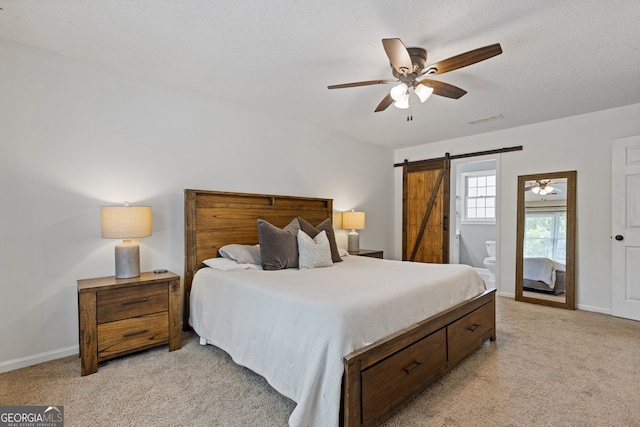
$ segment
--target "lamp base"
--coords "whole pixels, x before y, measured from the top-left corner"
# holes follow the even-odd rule
[[[140,269],[139,246],[137,243],[130,240],[123,240],[123,242],[115,246],[115,264],[116,272],[115,277],[118,279],[131,278],[140,276]]]
[[[354,230],[352,230],[352,231],[348,233],[348,247],[347,249],[349,253],[355,253],[359,252],[359,234]]]

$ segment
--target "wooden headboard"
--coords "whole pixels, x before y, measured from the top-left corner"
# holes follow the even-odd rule
[[[333,199],[225,192],[185,189],[185,215],[184,219],[185,233],[185,255],[183,329],[189,329],[188,321],[189,313],[189,298],[193,276],[203,265],[204,260],[218,256],[218,249],[227,244],[258,244],[257,219],[263,219],[278,227],[284,227],[295,217],[300,216],[315,225],[328,218],[332,220],[333,210]]]

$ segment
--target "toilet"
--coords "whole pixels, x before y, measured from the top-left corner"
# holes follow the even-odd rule
[[[491,240],[485,242],[486,250],[489,256],[484,259],[484,263],[485,267],[489,270],[490,274],[489,280],[491,283],[495,283],[496,261],[496,241]]]

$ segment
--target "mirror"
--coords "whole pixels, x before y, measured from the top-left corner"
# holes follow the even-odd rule
[[[562,308],[575,309],[575,235],[576,213],[576,171],[550,173],[518,176],[517,212],[516,277],[516,300]]]

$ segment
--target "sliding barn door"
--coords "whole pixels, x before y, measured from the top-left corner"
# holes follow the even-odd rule
[[[403,166],[403,260],[430,263],[449,263],[449,226],[448,222],[449,200],[450,163],[448,158],[429,160],[423,162],[407,163]]]

